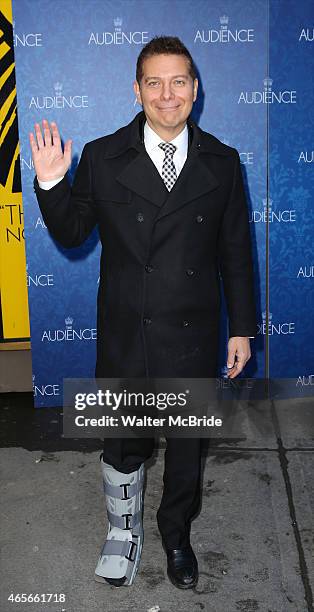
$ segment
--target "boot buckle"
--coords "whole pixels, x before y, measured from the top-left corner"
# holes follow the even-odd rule
[[[130,483],[124,483],[126,484],[121,484],[120,487],[123,488],[123,497],[121,499],[125,500],[130,499],[129,495],[128,494],[128,488],[130,485]]]
[[[136,555],[137,543],[130,541],[130,548],[127,555],[125,555],[126,558],[131,561],[134,562]],[[136,551],[134,552],[134,556],[132,559],[133,551]]]
[[[130,518],[128,518],[134,516],[130,513],[126,514],[123,514],[122,517],[124,517],[125,521],[125,524],[124,529],[127,530],[131,529],[132,527],[130,523]]]

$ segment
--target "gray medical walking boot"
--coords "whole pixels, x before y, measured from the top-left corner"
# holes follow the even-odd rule
[[[144,462],[138,470],[126,474],[118,471],[112,466],[104,462],[101,457],[101,464],[107,512],[109,524],[107,538],[101,551],[95,571],[95,580],[99,582],[107,582],[116,586],[128,586],[132,584],[136,575],[139,565],[143,542],[143,498]]]

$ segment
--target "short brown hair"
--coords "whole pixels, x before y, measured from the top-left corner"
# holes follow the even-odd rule
[[[143,75],[143,64],[144,60],[154,55],[163,54],[168,54],[181,55],[185,56],[189,64],[189,73],[193,80],[197,77],[196,70],[191,54],[179,38],[172,36],[155,36],[145,45],[138,56],[136,68],[136,79],[139,84]]]

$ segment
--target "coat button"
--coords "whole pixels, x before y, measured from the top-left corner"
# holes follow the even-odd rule
[[[203,222],[204,217],[202,215],[198,215],[196,218],[197,223],[199,223]]]
[[[139,212],[138,212],[136,217],[138,222],[142,222],[144,221],[144,217],[143,213]]]
[[[186,320],[184,320],[182,323],[183,327],[187,327],[191,324]]]
[[[195,271],[192,269],[187,269],[186,272],[187,275],[190,276],[194,275]]]
[[[148,325],[151,324],[152,320],[149,318],[147,317],[146,316],[143,320],[144,325]]]
[[[151,273],[154,269],[151,265],[145,265],[145,269],[147,273]]]

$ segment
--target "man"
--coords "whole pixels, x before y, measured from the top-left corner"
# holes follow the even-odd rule
[[[97,320],[98,330],[96,376],[136,378],[147,377],[215,377],[217,373],[218,334],[220,309],[219,270],[223,281],[229,317],[228,375],[231,379],[240,373],[251,355],[249,339],[256,333],[253,275],[249,225],[238,152],[199,128],[189,117],[197,94],[198,82],[192,56],[177,37],[155,37],[143,48],[138,58],[134,92],[143,109],[130,123],[113,134],[98,139],[85,145],[71,190],[65,174],[71,164],[71,141],[66,141],[63,154],[56,123],[43,121],[43,137],[39,123],[35,125],[36,138],[29,134],[36,174],[34,186],[45,223],[56,240],[68,248],[80,245],[98,222],[102,248]],[[119,586],[132,584],[138,569],[143,541],[142,523],[144,462],[153,453],[154,439],[126,439],[105,439],[101,462],[109,525],[107,537],[96,567],[95,579]],[[201,439],[168,438],[165,456],[164,487],[157,520],[166,552],[168,576],[176,587],[191,588],[198,582],[198,565],[190,540],[190,524],[200,502],[200,473]]]

